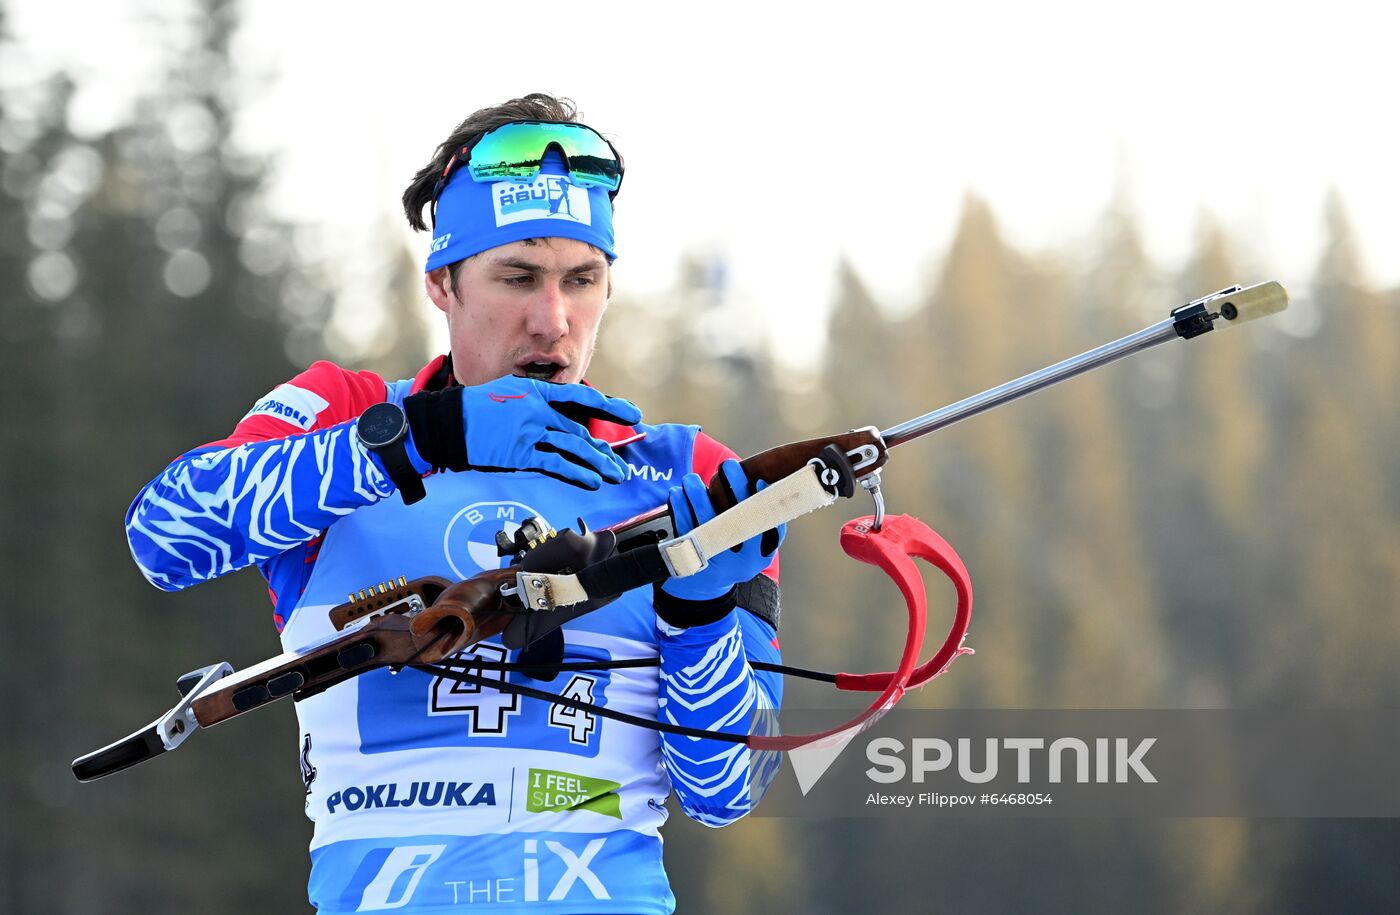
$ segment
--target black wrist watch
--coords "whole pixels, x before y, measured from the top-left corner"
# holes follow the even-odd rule
[[[413,504],[426,496],[423,480],[410,461],[405,443],[409,429],[405,411],[398,405],[387,401],[372,405],[360,416],[357,426],[358,438],[363,445],[381,459],[391,481],[395,484],[405,504]]]

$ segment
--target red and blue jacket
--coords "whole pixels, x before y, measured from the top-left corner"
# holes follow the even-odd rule
[[[441,911],[488,901],[496,911],[667,912],[675,905],[661,863],[660,827],[672,789],[686,814],[707,825],[725,825],[749,812],[760,789],[751,775],[753,760],[745,746],[655,732],[500,690],[465,686],[410,669],[397,674],[376,670],[297,703],[307,813],[315,823],[309,896],[321,911]],[[438,473],[425,478],[426,499],[406,507],[354,434],[358,415],[375,403],[453,384],[448,361],[440,356],[411,379],[393,382],[321,361],[258,401],[229,436],[180,457],[139,493],[126,518],[133,557],[152,584],[172,591],[255,564],[267,579],[284,650],[295,651],[332,633],[327,613],[350,593],[380,581],[437,574],[455,581],[500,565],[494,535],[538,514],[557,527],[604,527],[659,506],[687,471],[708,479],[732,452],[693,426],[592,423],[589,431],[610,443],[632,468],[628,481],[590,493],[537,473]],[[682,726],[743,733],[781,702],[780,678],[751,668],[749,660],[778,661],[775,632],[742,608],[715,623],[675,630],[655,618],[649,589],[639,589],[565,625],[565,662],[656,657],[660,666],[569,672],[548,685],[563,695]],[[513,659],[499,641],[488,640],[467,651],[496,661]],[[777,560],[763,575],[776,588]]]

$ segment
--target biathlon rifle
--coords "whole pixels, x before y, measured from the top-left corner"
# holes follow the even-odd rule
[[[911,626],[900,671],[889,674],[822,674],[774,665],[753,665],[835,683],[838,688],[884,692],[861,717],[822,734],[788,738],[701,732],[636,717],[525,686],[473,676],[469,669],[530,670],[532,665],[450,660],[479,641],[498,636],[507,648],[521,649],[545,637],[561,641],[560,625],[611,601],[628,589],[699,571],[716,552],[864,488],[874,497],[875,515],[847,526],[853,537],[879,532],[887,519],[879,479],[890,449],[1065,380],[1174,339],[1185,339],[1284,310],[1288,298],[1281,284],[1271,281],[1245,288],[1235,285],[1172,310],[1169,317],[1140,331],[882,431],[870,427],[782,445],[741,461],[748,479],[769,484],[763,491],[738,504],[718,473],[707,488],[719,515],[678,539],[666,505],[601,530],[553,531],[543,519],[531,518],[511,537],[500,531],[496,546],[510,564],[454,583],[438,576],[386,582],[352,594],[329,614],[337,632],[319,642],[235,672],[225,661],[179,677],[180,702],[149,726],[72,762],[79,781],[96,780],[176,748],[193,733],[288,696],[300,701],[372,669],[414,667],[463,682],[493,686],[653,728],[746,743],[760,749],[791,749],[847,728],[892,705],[909,688],[938,675],[961,649],[972,602],[964,567],[944,541],[922,527],[939,546],[900,544],[896,549],[934,562],[953,578],[959,594],[958,616],[941,652],[925,665],[914,668],[923,641],[922,594],[910,595]],[[552,670],[653,665],[654,659],[551,665]]]

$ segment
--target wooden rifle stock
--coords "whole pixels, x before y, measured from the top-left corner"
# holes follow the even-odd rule
[[[745,458],[740,463],[750,481],[755,484],[760,481],[771,484],[794,473],[815,459],[827,459],[832,449],[845,456],[851,465],[852,475],[858,480],[878,471],[888,461],[888,449],[879,432],[872,426],[834,435],[784,444]],[[625,550],[645,531],[656,529],[660,521],[668,515],[668,507],[664,505],[604,529],[617,535],[620,548]],[[708,494],[717,511],[724,511],[736,505],[733,495],[717,471],[707,485]]]
[[[483,639],[500,634],[517,611],[506,605],[499,586],[513,580],[514,569],[488,570],[454,585],[437,576],[418,579],[372,596],[386,599],[368,603],[361,598],[333,609],[332,618],[340,629],[368,616],[368,621],[305,651],[286,653],[227,677],[192,701],[191,707],[198,723],[205,728],[283,697],[305,698],[367,671],[386,666],[435,663]]]
[[[796,472],[815,459],[825,459],[833,447],[851,462],[854,478],[859,479],[879,470],[888,460],[888,450],[879,433],[872,426],[831,436],[784,444],[749,457],[740,462],[751,482],[761,481],[772,484]],[[716,498],[716,487],[723,493],[723,501],[714,502],[720,512],[732,507],[735,503],[718,477],[710,482],[709,491],[712,499]]]

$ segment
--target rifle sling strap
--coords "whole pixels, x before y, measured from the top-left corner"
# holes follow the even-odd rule
[[[807,513],[832,503],[837,496],[822,485],[817,467],[810,464],[735,505],[681,537],[628,550],[591,565],[576,574],[551,574],[523,571],[516,577],[522,599],[529,610],[547,611],[614,595],[645,585],[694,574],[708,565],[708,558]]]

